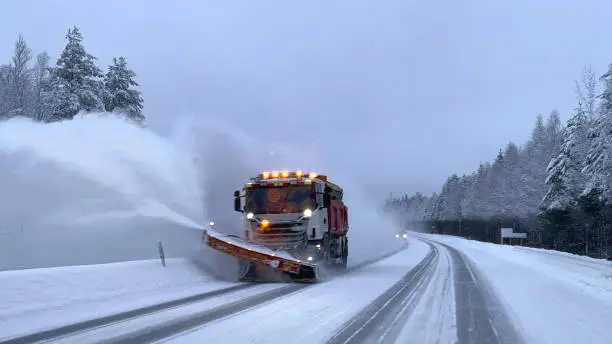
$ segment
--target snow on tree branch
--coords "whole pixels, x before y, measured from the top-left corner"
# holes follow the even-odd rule
[[[77,26],[67,30],[65,45],[54,66],[50,65],[50,56],[45,52],[38,54],[31,67],[32,54],[23,36],[19,35],[15,45],[13,57],[8,64],[0,65],[0,119],[7,119],[17,116],[25,116],[41,122],[54,122],[72,119],[78,113],[102,112],[106,111],[124,115],[133,122],[144,126],[145,118],[142,112],[144,107],[142,95],[137,88],[138,84],[135,80],[136,73],[128,68],[125,57],[115,58],[107,73],[103,74],[101,69],[97,66],[97,58],[85,50],[83,34]]]

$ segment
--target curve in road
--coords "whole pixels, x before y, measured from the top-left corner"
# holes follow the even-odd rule
[[[487,282],[464,255],[453,247],[434,241],[421,239],[430,245],[431,251],[417,266],[406,274],[402,279],[369,305],[359,314],[345,324],[326,344],[373,343],[395,343],[405,326],[411,325],[413,342],[421,344],[438,343],[442,335],[432,335],[432,331],[442,331],[445,324],[444,315],[435,312],[444,312],[444,301],[451,302],[452,298],[448,297],[451,279],[454,297],[454,323],[450,327],[455,328],[453,336],[459,344],[520,344],[525,342],[509,320],[504,309]],[[425,308],[430,307],[429,312],[414,314],[415,308],[422,302],[426,302]],[[437,307],[430,308],[437,303]]]

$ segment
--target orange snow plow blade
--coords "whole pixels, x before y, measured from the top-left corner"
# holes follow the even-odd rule
[[[216,250],[235,257],[238,259],[288,273],[301,280],[316,280],[318,276],[318,270],[316,265],[307,263],[293,257],[287,253],[274,251],[265,247],[248,243],[242,239],[237,237],[224,235],[213,230],[207,229],[204,233],[204,239],[207,245]]]

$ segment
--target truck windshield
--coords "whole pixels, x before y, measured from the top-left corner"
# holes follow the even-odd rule
[[[312,186],[292,186],[288,187],[265,188],[257,189],[248,189],[246,193],[246,211],[257,214],[266,213],[276,214],[287,213],[301,213],[307,208],[313,209],[315,204],[314,194]]]

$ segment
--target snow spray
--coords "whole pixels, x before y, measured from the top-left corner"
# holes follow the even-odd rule
[[[157,252],[149,252],[161,232],[173,232],[174,238],[161,237],[168,243],[168,253],[181,251],[173,244],[182,240],[178,233],[190,229],[198,229],[192,234],[187,234],[190,241],[197,241],[207,220],[204,191],[195,153],[190,145],[189,131],[178,128],[171,137],[163,137],[149,129],[130,124],[115,114],[90,114],[76,116],[73,120],[48,124],[36,123],[24,118],[16,118],[0,123],[0,183],[2,203],[0,210],[0,226],[5,234],[0,240],[0,246],[24,247],[6,259],[0,269],[111,262],[130,259],[153,258]],[[36,258],[36,254],[53,245],[59,245],[58,253],[45,252]],[[22,228],[22,234],[16,235],[16,228]]]

